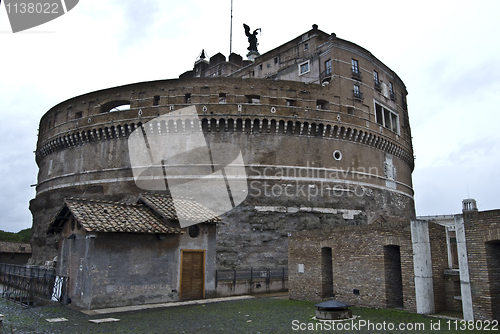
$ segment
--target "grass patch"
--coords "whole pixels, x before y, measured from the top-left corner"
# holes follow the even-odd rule
[[[296,301],[268,297],[224,302],[202,305],[195,305],[110,314],[99,316],[89,316],[70,308],[62,306],[48,306],[25,309],[4,300],[0,301],[0,311],[5,317],[3,333],[174,333],[293,333],[297,332],[330,333],[418,333],[455,332],[455,322],[448,324],[448,320],[429,317],[394,309],[388,310],[352,307],[353,312],[358,318],[343,323],[342,330],[336,331],[313,319],[315,308],[313,302]],[[90,319],[98,319],[108,317],[119,318],[120,322],[97,324],[88,323]],[[62,323],[48,323],[45,318],[64,317],[70,321]],[[399,324],[412,324],[421,326],[399,331]],[[394,324],[395,329],[390,331],[389,324]],[[350,329],[346,330],[343,325],[349,323]],[[467,333],[477,333],[481,332],[467,330]],[[441,331],[437,330],[439,324]]]

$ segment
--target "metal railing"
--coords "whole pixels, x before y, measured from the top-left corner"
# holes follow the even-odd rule
[[[25,307],[34,306],[44,300],[54,302],[67,303],[67,291],[68,277],[55,275],[55,269],[41,267],[35,266],[6,264],[0,263],[0,281],[2,285],[2,297],[15,302]]]
[[[353,68],[352,73],[352,78],[356,80],[360,81],[362,80],[361,71],[360,73],[358,69],[354,70]]]
[[[271,278],[281,278],[284,285],[285,281],[285,278],[288,278],[288,268],[272,269],[268,268],[264,269],[257,269],[249,268],[251,269],[227,270],[216,270],[216,279],[215,284],[217,288],[217,286],[219,281],[232,281],[235,287],[237,280],[250,280],[250,285],[252,285],[254,279],[265,280],[266,288],[269,288]]]
[[[320,82],[323,82],[326,78],[326,80],[330,80],[332,77],[332,73],[331,69],[326,69],[320,73]]]
[[[363,94],[361,92],[354,90],[353,91],[353,96],[354,98],[359,100],[363,100]]]

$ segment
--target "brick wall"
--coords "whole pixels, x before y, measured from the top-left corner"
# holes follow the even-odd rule
[[[320,301],[327,296],[329,288],[325,283],[332,280],[334,299],[355,305],[371,307],[383,307],[394,306],[394,299],[402,301],[406,309],[415,310],[411,237],[409,221],[405,222],[398,219],[387,219],[387,221],[378,220],[373,224],[362,226],[353,226],[337,228],[327,231],[294,233],[289,239],[289,294],[291,299]],[[328,264],[324,263],[325,256],[320,256],[327,254],[324,247],[331,248],[332,256],[332,278],[325,277],[328,273]],[[298,273],[299,264],[304,264],[304,273]],[[401,275],[393,268],[400,262]],[[398,282],[394,287],[390,281],[385,282],[387,277]],[[391,290],[387,290],[387,286],[391,286]],[[384,248],[389,245],[394,246]],[[399,275],[399,279],[394,278]]]
[[[467,249],[474,315],[475,319],[495,319],[500,320],[500,210],[490,210],[492,211],[472,212],[464,212],[465,233],[467,245]]]
[[[327,282],[332,281],[334,299],[358,306],[379,308],[400,307],[412,312],[416,311],[413,257],[410,222],[394,217],[384,217],[369,225],[341,227],[327,231],[294,232],[289,239],[289,295],[291,299],[318,301],[331,298],[328,296],[329,288]],[[431,254],[433,265],[435,307],[437,312],[446,309],[445,282],[443,271],[447,263],[445,231],[443,227],[429,222]],[[329,268],[325,260],[328,256],[327,248],[331,248],[332,256],[332,278],[327,277]],[[304,273],[299,272],[299,265],[304,265]]]

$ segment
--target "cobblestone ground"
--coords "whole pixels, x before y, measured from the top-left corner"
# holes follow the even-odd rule
[[[86,315],[76,309],[65,306],[41,306],[25,309],[18,305],[0,298],[0,313],[5,316],[0,333],[144,333],[293,333],[301,329],[311,329],[311,326],[317,326],[318,322],[312,319],[314,315],[314,303],[297,301],[269,296],[244,300],[222,302],[203,305],[194,305],[99,315]],[[448,330],[448,320],[426,317],[397,310],[375,310],[359,308],[353,308],[353,313],[359,317],[351,323],[359,325],[361,320],[374,325],[384,323],[421,323],[425,325],[425,330],[395,331],[356,327],[350,330],[335,331],[329,329],[317,332],[338,333],[437,333],[430,326],[440,323],[442,332],[451,333],[457,332]],[[88,320],[111,318],[121,319],[117,322],[94,324]],[[50,323],[45,319],[66,318],[65,322]]]

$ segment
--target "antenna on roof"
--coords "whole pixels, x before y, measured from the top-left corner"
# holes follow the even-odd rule
[[[231,12],[230,29],[230,55],[232,52],[232,27],[233,11],[233,0],[231,0]]]

